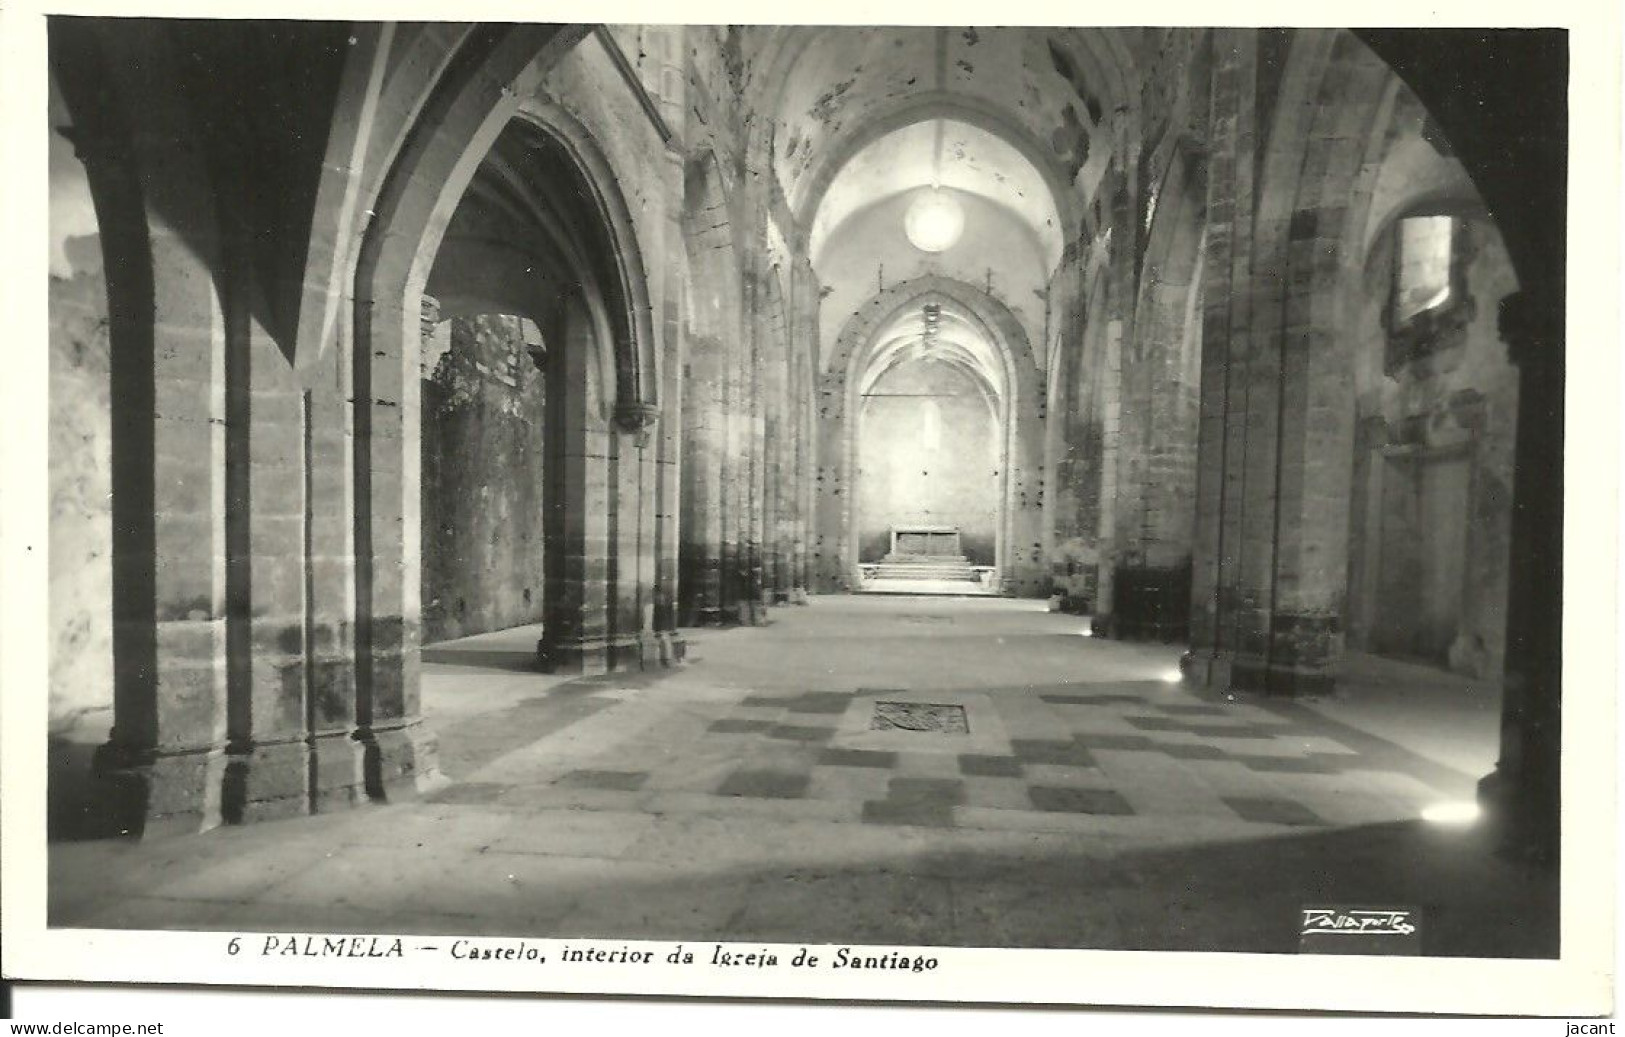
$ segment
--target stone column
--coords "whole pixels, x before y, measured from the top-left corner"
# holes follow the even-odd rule
[[[1251,266],[1255,165],[1256,34],[1249,30],[1223,30],[1215,34],[1207,219],[1207,252],[1204,264],[1202,352],[1198,430],[1196,514],[1192,566],[1191,650],[1181,662],[1188,679],[1227,689],[1238,643],[1237,612],[1241,515],[1246,449],[1247,376],[1252,324]]]
[[[312,807],[306,648],[307,416],[303,392],[281,350],[252,315],[247,297],[228,308],[226,401],[228,721],[227,767],[221,811],[226,821],[237,822],[306,813]],[[241,253],[230,277],[236,292],[252,292],[252,273],[241,268]]]
[[[724,623],[724,513],[727,506],[724,477],[728,446],[726,401],[727,377],[722,344],[714,339],[689,339],[684,378],[681,388],[684,437],[681,472],[683,516],[680,582],[684,623],[703,626]]]
[[[655,438],[659,416],[640,407],[617,409],[615,427],[608,436],[610,482],[613,496],[609,516],[609,555],[606,561],[609,668],[613,669],[643,669],[654,659],[653,601],[655,550]]]
[[[107,284],[110,340],[113,728],[95,757],[95,771],[116,790],[120,826],[136,835],[203,831],[220,823],[226,720],[225,364],[222,301],[215,291],[219,248],[210,183],[192,147],[197,137],[159,30],[148,24],[109,31],[69,21],[52,27],[52,54],[75,113],[75,144],[95,197]]]
[[[765,610],[770,598],[765,579],[764,556],[766,545],[766,423],[764,389],[765,353],[767,346],[763,315],[765,297],[756,255],[748,252],[745,257],[744,308],[747,334],[744,371],[746,450],[744,468],[747,472],[744,499],[748,514],[742,528],[744,582],[740,599],[741,622],[756,625],[766,622]]]
[[[121,823],[146,835],[206,829],[220,822],[226,717],[223,336],[215,298],[187,290],[210,284],[210,273],[186,242],[155,232],[150,241],[151,268],[142,270],[133,261],[116,271],[126,255],[118,230],[104,222],[101,235],[109,248],[108,277],[111,338],[114,720],[109,742],[97,753],[96,768],[125,790],[130,814]],[[98,159],[85,155],[87,169]]]
[[[425,788],[440,781],[435,742],[421,715],[420,627],[421,457],[420,365],[422,321],[421,292],[413,293],[413,310],[409,315],[392,299],[357,306],[358,342],[399,343],[398,351],[382,350],[357,358],[353,373],[358,521],[356,525],[357,618],[356,737],[363,747],[367,789],[372,798],[386,799]]]
[[[550,345],[547,356],[545,430],[547,440],[543,636],[537,647],[540,667],[549,672],[604,674],[610,668],[608,579],[611,562],[610,518],[616,490],[610,469],[611,433],[598,407],[604,387],[596,385],[593,370],[598,346],[587,302],[578,296],[563,302],[563,313],[545,336]]]
[[[845,370],[824,373],[819,378],[816,415],[816,525],[811,547],[814,588],[820,593],[843,593],[853,591],[852,571],[855,560],[847,556],[849,538],[847,496],[851,491],[848,467],[852,417],[848,412]]]
[[[1169,642],[1187,637],[1190,606],[1191,517],[1195,506],[1190,491],[1195,474],[1196,405],[1194,388],[1187,384],[1184,361],[1188,351],[1186,317],[1191,294],[1189,279],[1166,281],[1164,270],[1147,268],[1137,323],[1141,346],[1137,378],[1144,402],[1145,420],[1132,447],[1136,453],[1137,513],[1117,575],[1117,636]]]
[[[1092,607],[1093,585],[1086,572],[1087,562],[1083,555],[1085,537],[1093,532],[1084,528],[1088,446],[1080,368],[1087,363],[1085,289],[1082,283],[1086,266],[1073,254],[1057,283],[1076,285],[1072,294],[1064,295],[1060,332],[1056,346],[1057,355],[1049,361],[1058,368],[1045,408],[1047,456],[1044,502],[1047,513],[1045,527],[1052,589],[1068,599],[1068,608],[1081,609],[1086,602]]]
[[[656,433],[656,549],[653,627],[658,659],[663,666],[677,665],[685,654],[685,644],[678,631],[681,566],[683,445],[685,436],[684,371],[687,362],[681,305],[684,249],[680,223],[683,175],[681,155],[668,151],[666,222],[664,226],[663,289],[658,320],[663,360],[660,374],[662,411]],[[677,73],[677,86],[681,84],[680,68],[666,70]],[[671,27],[671,33],[681,33],[681,27]]]
[[[1548,863],[1558,860],[1561,814],[1563,437],[1564,415],[1564,297],[1560,282],[1530,284],[1501,302],[1500,332],[1519,371],[1510,564],[1500,752],[1495,771],[1479,782],[1479,798],[1488,808],[1506,853]]]
[[[306,662],[309,669],[310,734],[314,761],[313,808],[349,805],[366,798],[362,746],[354,737],[357,721],[355,657],[354,450],[350,422],[351,404],[338,387],[348,382],[350,322],[339,321],[338,338],[319,372],[313,372],[306,390],[309,433],[306,468],[308,474],[306,632]],[[425,300],[425,324],[438,314],[433,300]]]
[[[818,323],[821,287],[809,259],[799,255],[795,262],[791,311],[795,325],[795,354],[793,361],[800,376],[796,399],[797,473],[798,517],[796,528],[793,601],[802,605],[813,586],[812,547],[817,469],[817,427],[816,423],[820,337]]]
[[[735,317],[739,324],[728,328],[738,336],[721,344],[721,361],[724,373],[723,408],[725,419],[725,445],[721,460],[720,524],[721,618],[726,625],[749,621],[743,604],[748,598],[749,479],[750,410],[747,392],[748,364],[749,308],[747,303]]]
[[[1272,140],[1272,151],[1262,156],[1218,115],[1224,104],[1250,116],[1255,92],[1228,74],[1237,54],[1221,53],[1215,79],[1215,155],[1209,239],[1225,242],[1231,253],[1209,252],[1208,266],[1228,263],[1229,277],[1209,282],[1209,324],[1204,330],[1204,349],[1225,366],[1222,403],[1225,444],[1218,532],[1203,535],[1201,524],[1215,518],[1206,501],[1199,505],[1198,553],[1209,550],[1214,536],[1223,544],[1217,581],[1204,557],[1193,594],[1213,615],[1221,639],[1193,671],[1201,679],[1239,691],[1284,695],[1325,694],[1333,688],[1343,655],[1342,614],[1346,595],[1348,510],[1353,467],[1354,403],[1349,388],[1353,355],[1339,308],[1340,281],[1354,272],[1346,268],[1347,206],[1360,165],[1342,112],[1315,110],[1303,142]],[[1263,161],[1265,180],[1247,238],[1238,236],[1234,207],[1253,196],[1252,186],[1237,173]],[[1204,358],[1204,420],[1220,392],[1208,382]],[[1210,454],[1198,461],[1205,480],[1216,462]],[[1202,616],[1196,634],[1210,638],[1213,629]],[[1213,320],[1213,308],[1229,305],[1228,319]],[[1211,450],[1214,442],[1205,430],[1201,448]]]

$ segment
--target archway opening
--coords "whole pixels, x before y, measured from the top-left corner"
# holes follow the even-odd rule
[[[49,365],[50,491],[49,610],[51,627],[49,709],[50,838],[56,839],[111,834],[90,804],[95,798],[91,761],[96,748],[107,740],[113,721],[114,698],[113,619],[113,561],[114,539],[112,447],[113,408],[108,295],[100,226],[85,165],[75,152],[73,116],[55,75],[49,79],[50,126],[49,149]]]
[[[421,391],[419,584],[425,663],[460,663],[476,657],[507,670],[545,668],[588,669],[607,664],[608,640],[616,632],[614,567],[604,565],[604,528],[610,520],[610,413],[619,375],[616,357],[633,332],[616,318],[628,312],[613,232],[592,203],[596,190],[566,141],[540,122],[521,115],[508,123],[480,164],[446,226],[424,286],[419,374]]]
[[[900,310],[875,336],[855,387],[852,527],[861,591],[897,593],[995,593],[998,588],[1007,520],[1005,480],[1009,451],[1008,378],[997,349],[971,315],[951,299],[930,296]]]

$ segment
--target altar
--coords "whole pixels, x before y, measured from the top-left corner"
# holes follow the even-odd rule
[[[891,527],[891,556],[942,556],[957,558],[962,556],[959,527],[947,526],[907,525]]]

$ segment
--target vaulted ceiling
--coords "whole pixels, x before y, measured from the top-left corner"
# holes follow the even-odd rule
[[[797,224],[807,232],[811,258],[827,290],[822,322],[826,348],[852,313],[886,284],[932,272],[982,286],[1012,310],[1034,340],[1042,339],[1044,293],[1068,243],[1085,235],[1088,214],[1133,120],[1135,60],[1140,30],[1056,28],[838,27],[790,27],[766,32],[753,52],[751,83],[772,114],[772,169]],[[963,239],[957,247],[929,253],[910,245],[901,226],[913,197],[934,186],[951,195],[965,212]]]

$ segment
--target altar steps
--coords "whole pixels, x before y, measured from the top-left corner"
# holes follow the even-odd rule
[[[984,570],[973,567],[964,556],[888,554],[881,562],[861,565],[861,590],[867,593],[993,595],[998,592],[983,581]]]
[[[959,580],[979,582],[976,570],[964,556],[888,554],[882,561],[874,566],[875,576],[882,579],[919,580]]]

